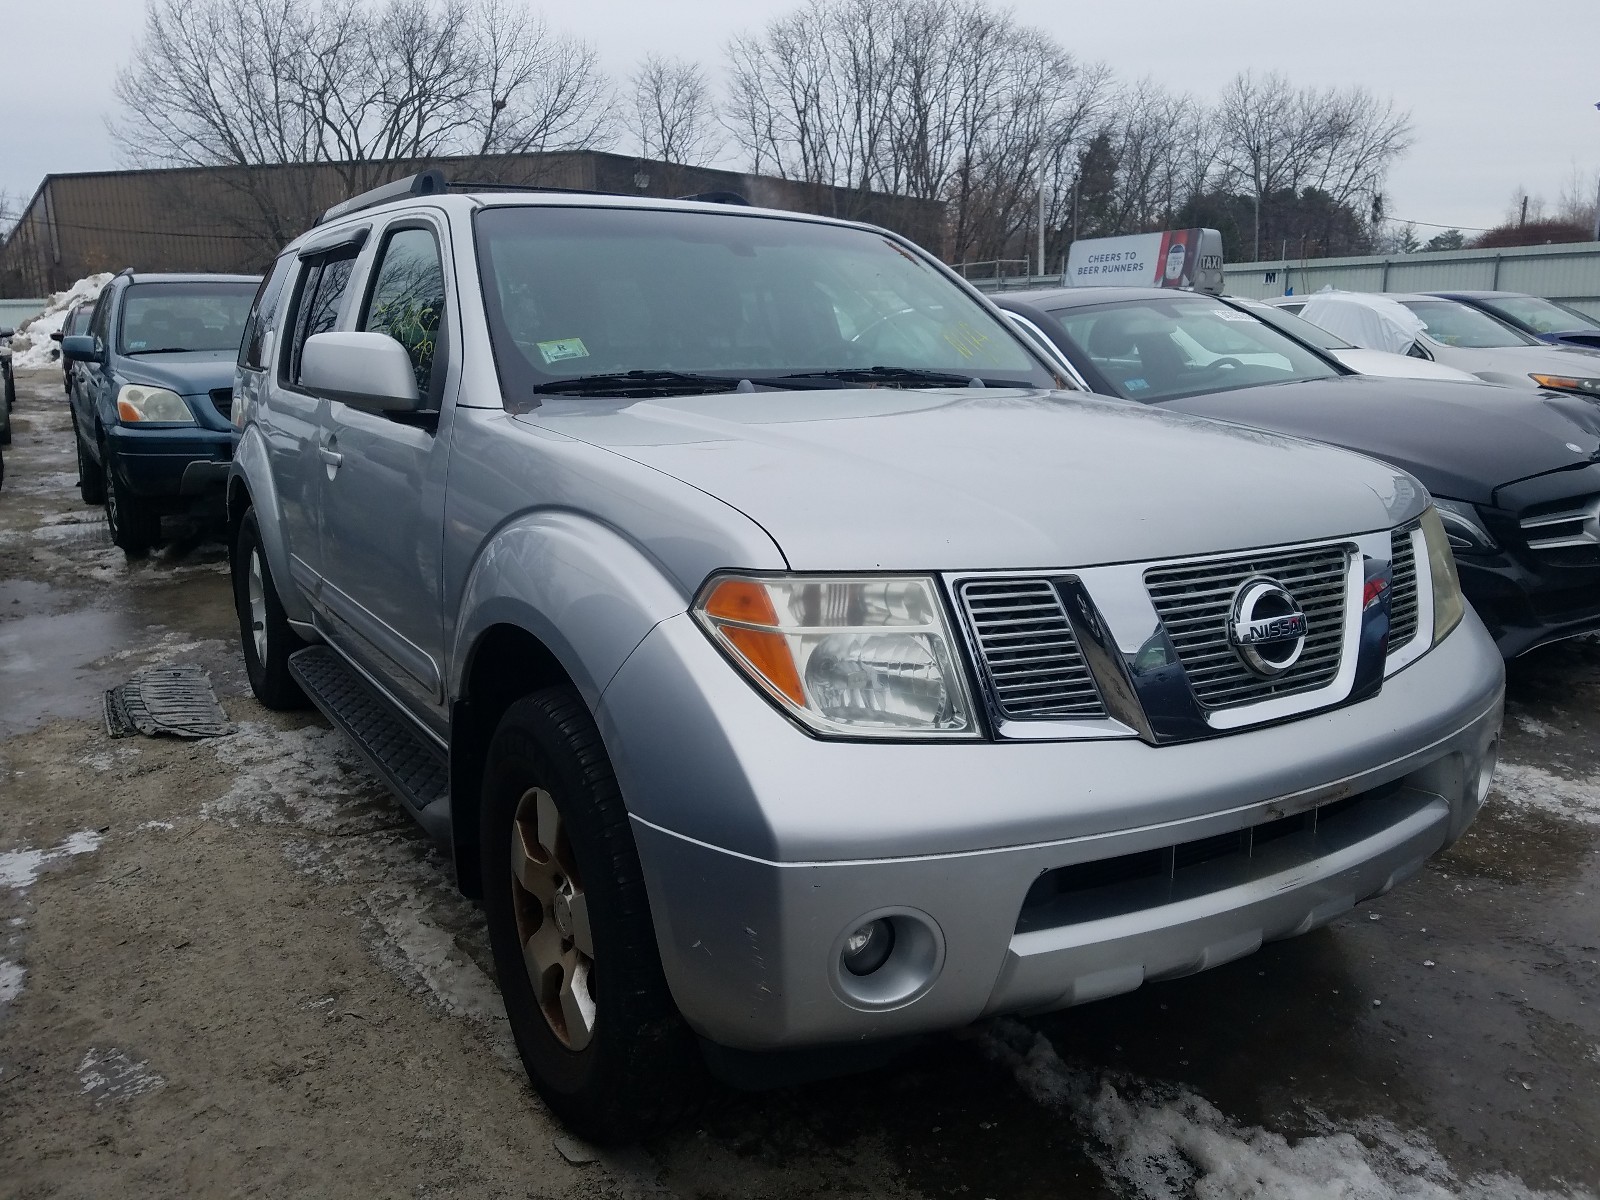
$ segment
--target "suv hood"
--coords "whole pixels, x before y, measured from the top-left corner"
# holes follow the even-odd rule
[[[232,385],[237,352],[233,350],[189,351],[173,353],[128,356],[119,355],[116,360],[117,374],[129,382],[167,388],[182,395],[197,396]]]
[[[1481,384],[1351,376],[1234,390],[1168,402],[1163,407],[1187,413],[1245,423],[1328,442],[1381,459],[1416,476],[1433,494],[1488,504],[1495,488],[1512,481],[1557,470],[1582,467],[1600,456],[1600,406],[1575,396],[1547,391],[1526,391]]]
[[[842,389],[664,398],[641,401],[554,398],[517,419],[609,450],[716,496],[762,525],[795,570],[935,570],[1067,567],[1198,554],[1294,542],[1384,528],[1419,512],[1424,499],[1415,482],[1372,460],[1258,430],[1245,430],[1111,399],[1048,391]]]

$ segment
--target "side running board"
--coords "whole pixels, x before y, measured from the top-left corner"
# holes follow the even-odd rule
[[[444,751],[418,731],[395,707],[330,648],[318,644],[295,653],[288,658],[289,673],[328,720],[345,733],[430,836],[444,843],[449,842],[448,759]]]

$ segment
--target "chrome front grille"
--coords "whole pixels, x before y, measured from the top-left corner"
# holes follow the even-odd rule
[[[970,580],[960,585],[958,594],[972,630],[982,670],[999,713],[1010,719],[1102,718],[1106,715],[1054,585],[1044,578]]]
[[[1349,550],[1342,544],[1301,549],[1260,552],[1148,570],[1143,575],[1149,596],[1171,639],[1197,698],[1210,709],[1231,708],[1326,687],[1337,677],[1343,653]],[[1287,671],[1270,679],[1260,678],[1247,669],[1230,644],[1228,625],[1234,597],[1241,584],[1257,574],[1274,580],[1294,597],[1307,618],[1307,635],[1302,655]]]
[[[1415,550],[1411,535],[1416,526],[1412,525],[1391,531],[1392,576],[1390,594],[1390,630],[1388,644],[1391,651],[1396,651],[1408,645],[1418,633],[1418,587]]]

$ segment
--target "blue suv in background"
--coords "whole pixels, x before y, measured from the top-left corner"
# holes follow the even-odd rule
[[[63,337],[63,355],[81,364],[71,391],[72,420],[77,448],[80,492],[85,503],[104,503],[114,543],[130,554],[142,553],[161,540],[161,518],[170,514],[219,515],[236,436],[230,419],[232,378],[243,326],[260,277],[198,274],[136,274],[129,268],[113,279],[100,294],[85,334]]]

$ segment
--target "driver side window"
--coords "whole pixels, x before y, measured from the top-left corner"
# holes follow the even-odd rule
[[[381,248],[373,282],[359,330],[385,333],[401,344],[409,355],[419,392],[428,399],[428,408],[438,408],[438,391],[442,390],[443,371],[438,349],[445,308],[445,289],[440,250],[433,232],[425,228],[409,227],[390,232]]]

